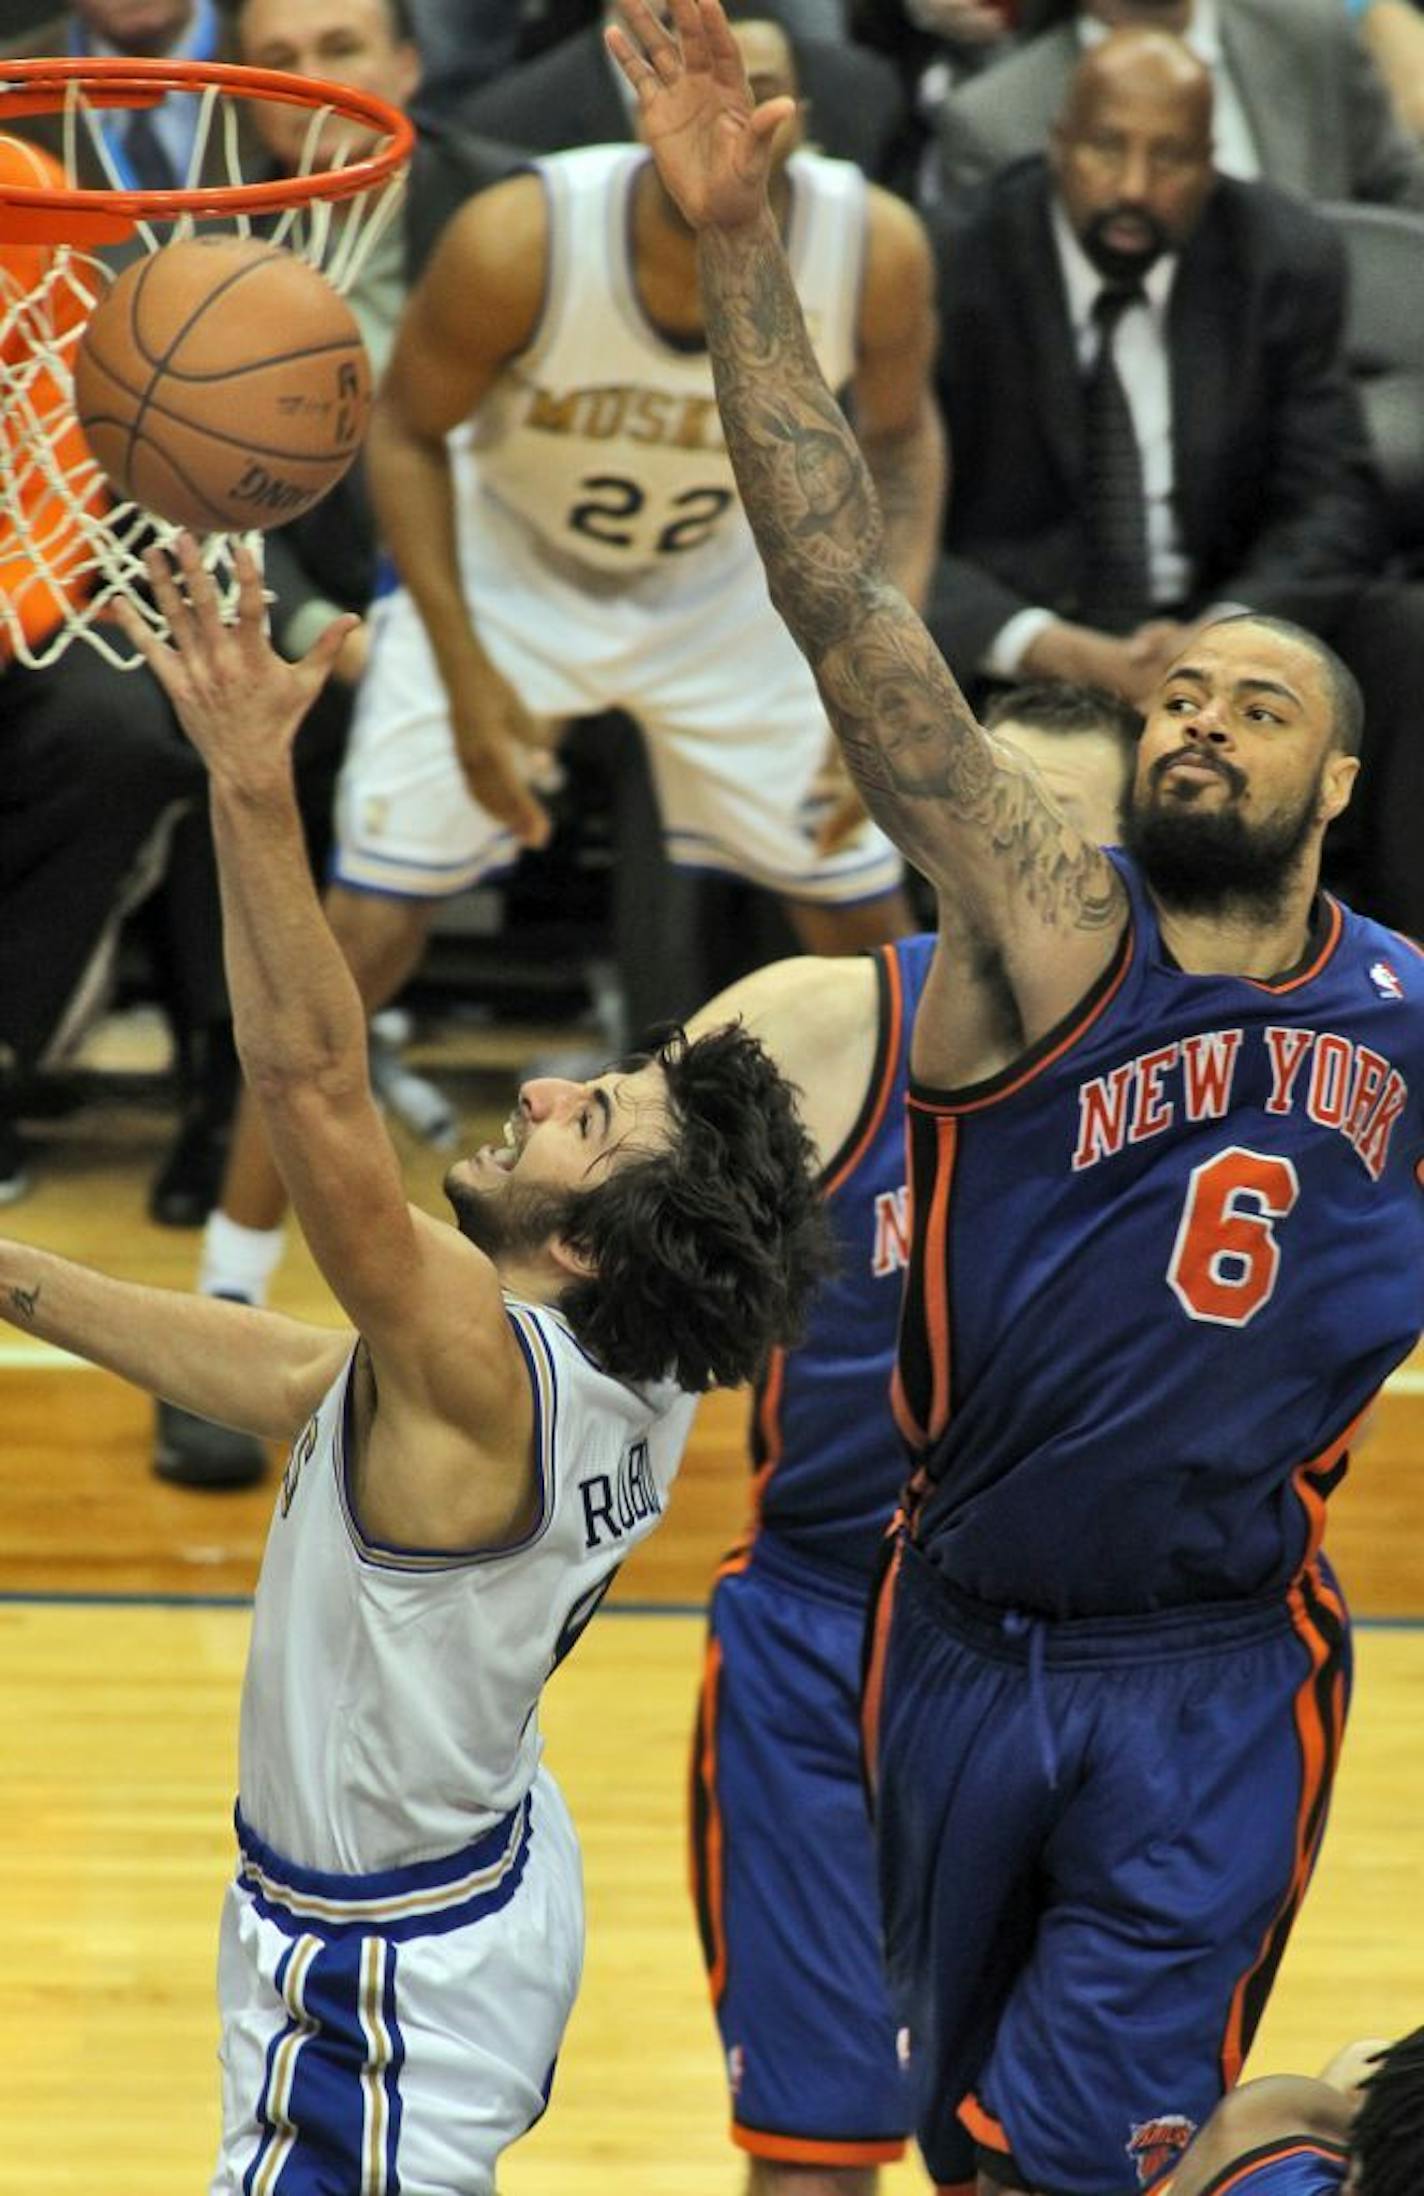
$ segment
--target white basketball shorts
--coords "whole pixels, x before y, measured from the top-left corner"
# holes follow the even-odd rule
[[[530,1795],[494,1829],[459,1854],[380,1875],[338,1876],[291,1866],[239,1822],[239,1864],[224,1905],[218,1973],[222,2037],[222,2139],[210,2196],[311,2196],[334,2189],[366,2196],[492,2196],[499,2155],[540,2117],[547,2101],[559,2045],[578,1988],[583,1946],[582,1868],[572,1824],[555,1782],[541,1769]]]
[[[900,882],[902,863],[887,838],[870,822],[828,856],[817,853],[813,833],[826,805],[819,779],[831,736],[811,672],[768,600],[762,567],[753,553],[724,564],[713,585],[603,589],[579,586],[538,556],[526,531],[486,499],[462,543],[462,567],[472,612],[485,651],[534,716],[557,726],[572,718],[621,708],[644,732],[669,857],[681,866],[733,873],[792,898],[843,906],[884,895]],[[419,614],[399,588],[374,605],[371,657],[358,700],[337,802],[336,880],[349,886],[417,898],[450,897],[510,866],[519,851],[511,836],[470,798],[454,750],[443,689]]]

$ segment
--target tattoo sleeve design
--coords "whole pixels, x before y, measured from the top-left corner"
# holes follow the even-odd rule
[[[1122,920],[1121,892],[1111,865],[1067,830],[1030,773],[983,732],[926,627],[886,575],[885,526],[865,460],[816,363],[775,226],[768,214],[754,232],[702,231],[700,265],[706,328],[726,438],[743,500],[765,566],[771,599],[811,665],[849,767],[872,814],[910,860],[938,885],[962,876],[969,825],[976,855],[992,854],[1005,887],[1048,924],[1097,928]]]
[[[12,1314],[19,1319],[34,1320],[41,1291],[38,1284],[31,1289],[25,1289],[17,1285],[12,1286],[9,1292],[9,1306]]]

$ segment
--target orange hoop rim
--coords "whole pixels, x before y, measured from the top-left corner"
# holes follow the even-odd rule
[[[68,241],[105,242],[125,239],[142,219],[169,221],[186,214],[220,217],[282,211],[313,203],[357,199],[390,181],[408,161],[416,140],[410,117],[380,97],[318,78],[233,63],[105,57],[70,57],[0,61],[0,129],[8,119],[62,110],[69,84],[81,85],[91,106],[140,108],[155,105],[167,92],[215,89],[240,97],[316,109],[329,106],[337,115],[377,128],[391,141],[377,151],[341,167],[245,183],[154,189],[27,186],[0,181],[0,234],[14,238],[42,235]]]

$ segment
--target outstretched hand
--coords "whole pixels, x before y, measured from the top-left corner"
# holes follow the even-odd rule
[[[692,228],[737,228],[754,221],[765,204],[772,143],[778,129],[796,113],[795,101],[786,95],[754,103],[741,57],[719,0],[669,0],[673,29],[665,28],[645,0],[619,0],[624,23],[605,30],[607,48],[637,95],[642,131],[666,187]]]
[[[169,552],[153,547],[144,556],[155,599],[171,635],[164,643],[127,603],[116,605],[120,622],[166,692],[183,727],[214,778],[256,785],[272,775],[274,763],[284,772],[295,732],[331,673],[342,648],[360,621],[349,614],[334,619],[304,658],[289,664],[271,646],[260,569],[247,545],[234,544],[233,565],[238,584],[236,620],[225,622],[217,583],[202,563],[195,540],[184,532]]]

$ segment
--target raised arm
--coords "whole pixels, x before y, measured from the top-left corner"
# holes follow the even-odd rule
[[[1031,1042],[1061,1017],[1109,962],[1126,918],[1125,896],[1109,863],[1066,824],[1031,772],[980,728],[923,623],[888,576],[883,523],[865,461],[815,362],[765,192],[770,139],[790,108],[785,98],[754,105],[718,0],[671,0],[676,38],[667,34],[642,0],[624,0],[628,30],[609,29],[609,47],[636,89],[646,138],[668,188],[698,234],[705,320],[728,445],[777,608],[810,663],[853,777],[874,817],[946,900],[962,909],[1014,995],[1023,1042]]]
[[[291,741],[354,619],[338,619],[304,660],[288,665],[273,653],[265,634],[260,576],[245,548],[235,552],[240,598],[237,625],[224,626],[215,588],[188,537],[179,537],[179,576],[158,551],[148,560],[155,593],[175,639],[165,647],[132,615],[125,620],[206,763],[222,900],[225,960],[239,1054],[285,1184],[321,1272],[369,1347],[379,1408],[368,1447],[380,1467],[362,1489],[363,1519],[379,1535],[419,1545],[459,1546],[496,1540],[520,1511],[529,1489],[532,1402],[493,1263],[459,1233],[408,1206],[398,1160],[371,1096],[364,1011],[355,983],[322,912],[305,853],[291,769]]]
[[[875,958],[867,953],[835,957],[800,956],[768,964],[733,983],[699,1010],[687,1025],[693,1039],[730,1022],[740,1022],[758,1038],[797,1095],[797,1109],[814,1144],[822,1169],[829,1164],[850,1134],[863,1107],[876,1056],[878,980]]]

